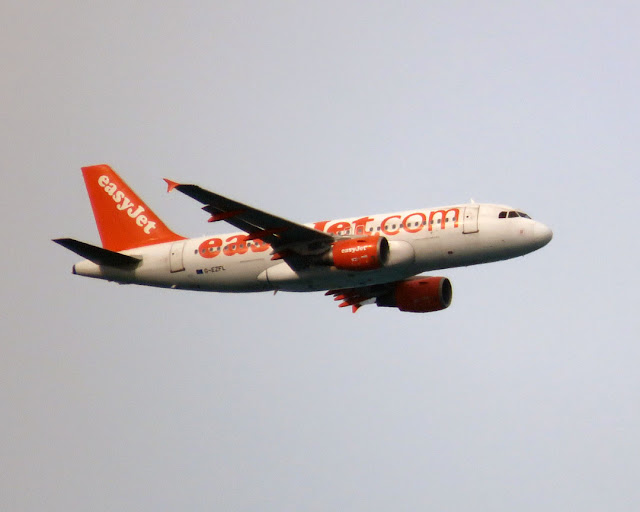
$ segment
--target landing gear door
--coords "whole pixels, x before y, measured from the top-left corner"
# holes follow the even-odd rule
[[[184,271],[185,269],[183,261],[183,254],[185,242],[183,241],[179,241],[171,244],[170,255],[170,272],[174,273],[175,272]]]
[[[478,222],[479,206],[466,206],[464,212],[463,229],[463,233],[466,234],[475,233],[479,231]]]

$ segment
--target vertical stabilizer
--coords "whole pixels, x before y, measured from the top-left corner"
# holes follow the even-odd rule
[[[82,168],[83,175],[103,247],[111,251],[120,251],[132,248],[185,239],[169,229],[157,216],[120,177],[110,166],[102,164]]]

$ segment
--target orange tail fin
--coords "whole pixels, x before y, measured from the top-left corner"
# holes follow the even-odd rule
[[[82,168],[84,178],[97,226],[104,248],[113,251],[120,251],[132,248],[185,239],[169,229],[157,216],[120,177],[109,165],[96,165]]]

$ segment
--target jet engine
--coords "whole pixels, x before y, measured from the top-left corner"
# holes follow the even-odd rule
[[[444,277],[421,277],[417,276],[396,283],[392,290],[387,293],[376,298],[376,304],[381,307],[396,307],[400,310],[406,312],[432,312],[446,309],[451,304],[452,298],[452,288],[450,280]]]
[[[341,270],[363,271],[374,270],[380,268],[387,263],[389,256],[389,243],[386,238],[377,235],[338,241],[334,243],[328,253],[325,254],[322,261],[326,264],[332,265]]]

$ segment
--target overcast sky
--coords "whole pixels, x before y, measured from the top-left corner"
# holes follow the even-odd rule
[[[0,5],[0,158],[3,234],[0,341],[0,509],[10,511],[217,510],[252,511],[346,510],[635,511],[640,510],[640,358],[638,205],[640,156],[640,9],[635,2],[183,2],[8,2]],[[510,204],[554,228],[554,240],[542,250],[511,261],[439,272],[453,281],[455,301],[446,312],[419,315],[368,306],[354,315],[321,294],[210,294],[118,285],[70,275],[77,257],[49,240],[66,235],[94,244],[99,241],[79,167],[98,163],[110,163],[172,228],[187,237],[213,232],[198,204],[179,194],[166,195],[163,177],[191,182],[299,222],[475,201]]]

